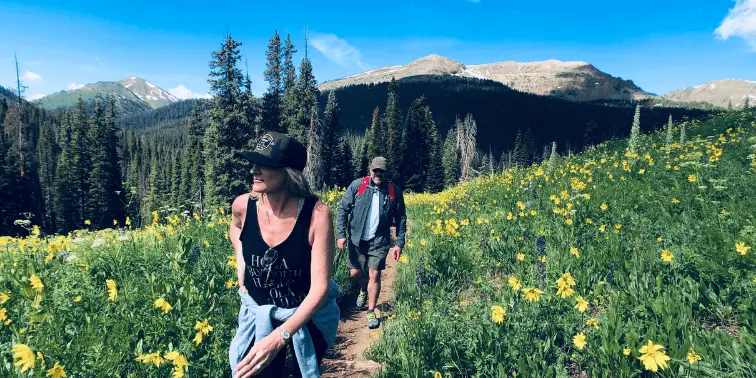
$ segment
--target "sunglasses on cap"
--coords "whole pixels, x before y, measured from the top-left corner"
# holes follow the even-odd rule
[[[385,170],[381,169],[374,169],[372,170],[374,173],[381,174],[385,173]]]

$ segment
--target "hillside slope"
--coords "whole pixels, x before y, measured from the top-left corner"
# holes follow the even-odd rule
[[[41,107],[49,110],[58,109],[66,109],[73,108],[80,97],[89,104],[99,101],[104,103],[108,95],[113,95],[116,100],[116,106],[120,115],[135,113],[153,108],[148,103],[142,100],[129,90],[119,83],[111,82],[98,82],[90,84],[78,89],[69,91],[63,91],[46,96],[33,102]]]

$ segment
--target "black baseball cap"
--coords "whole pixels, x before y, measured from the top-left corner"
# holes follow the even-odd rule
[[[302,171],[306,165],[307,159],[307,152],[305,147],[298,141],[292,137],[286,134],[275,132],[267,132],[261,136],[256,145],[254,151],[247,151],[237,152],[237,154],[254,164],[270,167],[277,168],[287,167]]]

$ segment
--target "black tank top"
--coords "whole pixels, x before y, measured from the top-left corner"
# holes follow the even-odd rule
[[[309,242],[309,230],[314,206],[317,201],[317,197],[307,197],[296,219],[294,227],[288,237],[279,244],[270,248],[262,238],[257,215],[257,200],[250,197],[248,201],[244,225],[240,235],[245,266],[245,286],[250,296],[259,304],[268,304],[284,308],[290,308],[297,307],[309,292],[311,281],[311,246]]]

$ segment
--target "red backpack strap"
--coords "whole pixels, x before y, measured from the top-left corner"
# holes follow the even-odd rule
[[[390,200],[393,201],[395,200],[395,194],[394,187],[393,183],[389,183],[388,187]]]
[[[370,176],[367,176],[362,179],[362,181],[361,186],[358,188],[357,193],[358,198],[366,189],[369,183],[370,178],[368,177]]]

